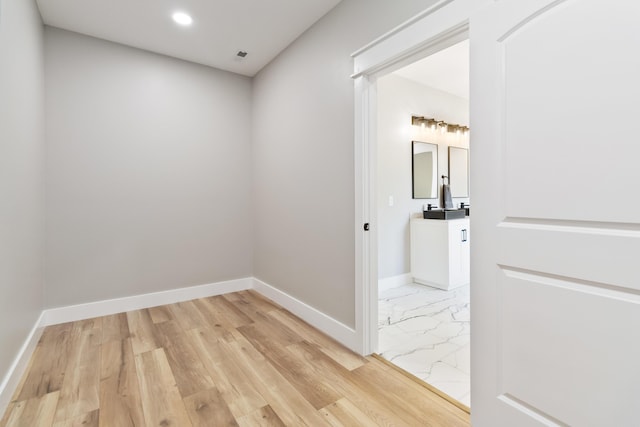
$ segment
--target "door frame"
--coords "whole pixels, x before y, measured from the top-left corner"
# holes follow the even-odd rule
[[[473,12],[492,0],[442,0],[413,18],[353,53],[354,71],[351,77],[354,81],[355,103],[354,119],[355,215],[355,315],[356,349],[364,356],[377,351],[378,279],[377,180],[377,107],[376,103],[377,93],[376,79],[380,76],[389,73],[470,37],[470,18]],[[369,224],[369,231],[365,231],[364,224]],[[470,53],[474,46],[471,42]]]

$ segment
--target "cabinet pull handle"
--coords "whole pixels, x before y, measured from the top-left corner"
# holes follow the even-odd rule
[[[462,240],[460,241],[465,242],[467,241],[467,229],[463,229],[461,230],[462,232]]]

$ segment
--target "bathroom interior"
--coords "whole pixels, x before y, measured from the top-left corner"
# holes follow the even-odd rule
[[[471,184],[469,178],[470,140],[469,117],[469,41],[462,41],[401,69],[379,78],[377,82],[378,129],[377,144],[378,256],[378,354],[463,406],[470,408],[470,244]]]

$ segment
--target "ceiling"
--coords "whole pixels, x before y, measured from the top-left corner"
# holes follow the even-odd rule
[[[340,2],[340,0],[130,0],[36,0],[44,22],[48,25],[127,45],[249,76],[254,75],[314,23]],[[190,27],[181,27],[173,22],[171,15],[178,10],[192,15],[193,23]],[[243,60],[235,55],[241,50],[249,53]]]
[[[408,66],[394,72],[394,74],[427,86],[438,89],[468,100],[469,98],[469,42],[466,40],[440,51]]]

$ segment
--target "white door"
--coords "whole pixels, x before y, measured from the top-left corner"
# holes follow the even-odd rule
[[[599,426],[640,426],[640,135],[640,2],[631,0],[500,0],[492,3],[471,18],[471,122],[473,205],[471,217],[474,240],[472,251],[472,420],[474,427],[520,427],[544,425]]]

